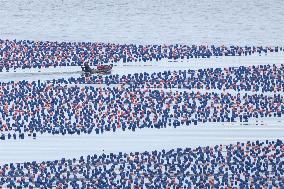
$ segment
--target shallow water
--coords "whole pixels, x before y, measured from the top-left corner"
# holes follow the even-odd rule
[[[0,142],[0,165],[11,162],[42,161],[60,159],[63,157],[67,158],[71,158],[96,154],[126,152],[139,152],[156,150],[180,148],[204,146],[212,146],[220,144],[234,144],[238,142],[254,141],[258,140],[262,141],[269,140],[283,139],[283,134],[284,130],[283,123],[283,118],[264,118],[257,121],[254,120],[249,123],[213,123],[199,124],[196,126],[181,126],[177,128],[169,127],[162,129],[139,129],[134,132],[128,130],[124,132],[121,130],[114,132],[107,132],[97,135],[93,133],[89,135],[85,134],[77,135],[63,135],[38,134],[37,138],[27,137],[23,140],[18,139],[16,140],[11,139]]]
[[[284,64],[284,52],[280,52],[262,56],[250,56],[232,57],[228,56],[224,57],[200,58],[196,59],[196,58],[185,60],[179,60],[175,61],[163,60],[158,62],[154,61],[152,62],[124,63],[120,62],[114,65],[113,69],[111,74],[115,75],[117,74],[121,75],[148,72],[148,73],[168,71],[188,70],[189,69],[194,70],[208,68],[216,68],[233,67],[259,65],[263,65],[274,64],[277,66],[281,66],[281,64]],[[0,74],[0,82],[7,82],[12,80],[16,81],[23,80],[33,81],[42,80],[46,80],[75,77],[76,78],[82,76],[81,67],[77,66],[71,66],[69,67],[64,67],[33,69],[16,69],[15,71],[5,72],[5,71]]]
[[[0,38],[19,39],[51,40],[68,41],[91,41],[125,43],[158,44],[162,43],[213,44],[239,44],[244,45],[248,44],[259,45],[283,45],[284,37],[284,1],[280,0],[262,1],[255,0],[245,1],[202,0],[194,1],[180,1],[176,0],[166,1],[159,0],[155,1],[147,0],[142,1],[138,0],[54,0],[50,1],[42,0],[0,0]]]

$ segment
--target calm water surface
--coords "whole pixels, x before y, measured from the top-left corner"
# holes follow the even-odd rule
[[[68,41],[96,41],[105,42],[128,43],[154,44],[158,43],[217,44],[238,44],[242,45],[251,44],[274,45],[283,45],[284,41],[284,1],[280,0],[263,1],[255,0],[246,1],[202,0],[195,1],[191,0],[180,1],[178,0],[154,0],[48,0],[0,0],[0,38],[19,39],[51,40]]]

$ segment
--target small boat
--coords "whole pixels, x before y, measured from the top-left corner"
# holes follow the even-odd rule
[[[103,72],[106,73],[111,72],[113,65],[112,64],[110,65],[98,65],[96,70],[99,72]]]
[[[81,66],[83,72],[91,74],[96,74],[94,73],[103,74],[110,74],[113,66],[112,64],[110,65],[97,65],[97,68],[96,69],[92,68],[87,64],[84,64],[84,66]]]

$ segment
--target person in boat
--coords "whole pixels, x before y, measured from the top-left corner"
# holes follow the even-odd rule
[[[92,68],[87,64],[89,63],[84,63],[84,66],[82,67],[83,71],[88,72],[92,72]]]

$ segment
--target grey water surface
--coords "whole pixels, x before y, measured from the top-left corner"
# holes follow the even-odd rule
[[[284,37],[284,1],[280,0],[272,0],[268,1],[260,0],[239,1],[233,0],[186,0],[182,1],[178,0],[136,0],[0,0],[0,39],[25,39],[59,41],[90,41],[103,42],[147,44],[170,44],[174,43],[199,44],[206,44],[273,45],[283,45]]]

